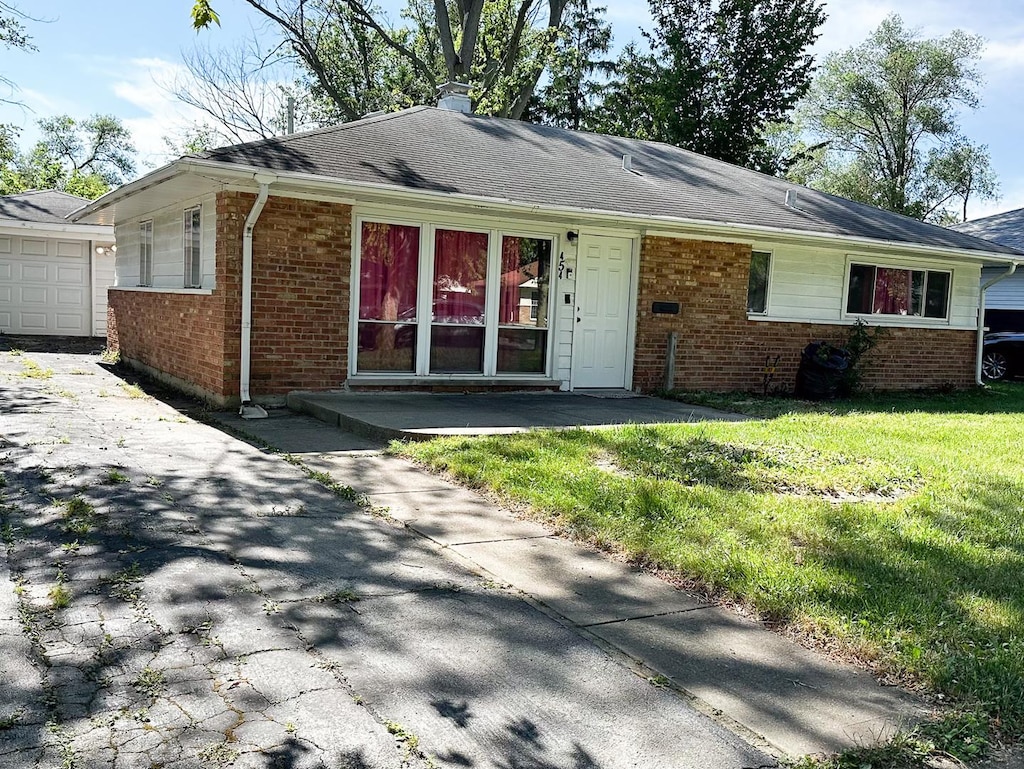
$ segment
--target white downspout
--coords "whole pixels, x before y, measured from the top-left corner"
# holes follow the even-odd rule
[[[982,366],[984,342],[985,322],[985,303],[986,292],[989,288],[1014,274],[1019,263],[1013,262],[1005,273],[999,275],[988,281],[981,286],[980,295],[976,347],[976,382],[977,386],[983,386]]]
[[[269,196],[269,185],[275,181],[277,177],[256,175],[255,180],[260,185],[257,198],[245,221],[243,236],[241,287],[242,291],[241,329],[240,394],[241,405],[239,415],[245,419],[266,418],[269,414],[261,407],[251,403],[250,390],[252,313],[253,230]]]

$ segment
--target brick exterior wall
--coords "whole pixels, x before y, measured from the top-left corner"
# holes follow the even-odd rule
[[[222,295],[204,295],[141,291],[111,288],[108,293],[108,347],[118,350],[126,362],[139,364],[173,378],[192,385],[198,393],[220,403],[229,392],[224,365],[225,347],[225,303]]]
[[[280,396],[297,389],[329,389],[341,387],[346,378],[351,247],[351,206],[330,203],[290,199],[270,196],[254,231],[252,360],[250,386],[252,397]],[[119,350],[123,359],[183,382],[216,403],[237,403],[240,369],[241,296],[240,285],[244,222],[256,198],[254,194],[223,190],[216,196],[216,286],[211,295],[140,291],[111,290],[108,317],[108,345]]]
[[[634,386],[649,392],[663,387],[668,333],[678,332],[675,386],[683,390],[756,391],[761,390],[766,356],[781,355],[772,388],[792,391],[802,350],[809,342],[819,340],[842,342],[849,333],[849,326],[747,320],[746,300],[751,248],[745,245],[654,237],[644,237],[641,252]],[[975,332],[966,330],[887,328],[878,346],[864,360],[864,389],[890,390],[972,385],[974,378]],[[680,302],[680,315],[654,315],[650,310],[654,301]]]
[[[351,207],[347,205],[270,196],[254,230],[253,313],[250,389],[253,397],[283,395],[295,390],[339,389],[346,381],[349,315],[350,275],[352,252]],[[254,194],[224,191],[217,196],[218,287],[230,288],[230,295],[237,298],[233,324],[228,329],[235,375],[237,383],[241,308],[240,283],[242,234],[246,217],[256,199]],[[226,244],[223,259],[227,266],[224,282],[221,277],[221,243]]]

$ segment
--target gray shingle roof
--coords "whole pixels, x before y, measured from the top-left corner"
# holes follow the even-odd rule
[[[587,133],[425,107],[419,107],[325,129],[212,150],[199,157],[274,171],[310,174],[349,181],[502,199],[520,203],[786,229],[978,251],[1012,253],[1012,249],[978,240],[970,236],[812,190],[668,145]],[[785,204],[786,191],[798,189],[797,211]],[[623,170],[622,157],[631,154],[634,173]]]
[[[1022,208],[982,218],[968,221],[955,225],[953,229],[973,236],[978,237],[1016,249],[1024,251],[1024,208]]]
[[[66,216],[91,201],[86,199],[55,190],[35,190],[26,192],[0,197],[0,220],[12,220],[24,222],[49,223],[60,223],[67,224]]]

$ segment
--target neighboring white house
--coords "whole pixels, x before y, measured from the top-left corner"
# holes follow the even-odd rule
[[[1024,331],[1024,269],[1020,269],[1008,278],[993,285],[985,292],[986,313],[985,322],[991,331]],[[1024,208],[1006,212],[965,222],[954,226],[955,230],[1019,250],[1024,250]],[[1005,267],[989,267],[982,270],[982,284],[1006,272]]]
[[[0,333],[24,335],[106,336],[107,290],[114,282],[114,232],[111,226],[75,223],[67,220],[67,215],[90,201],[55,190],[43,190],[0,197]]]

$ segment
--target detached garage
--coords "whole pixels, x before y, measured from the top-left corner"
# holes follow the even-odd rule
[[[72,223],[64,217],[90,201],[49,189],[0,197],[0,333],[23,335],[106,336],[107,290],[114,280],[114,227]]]

